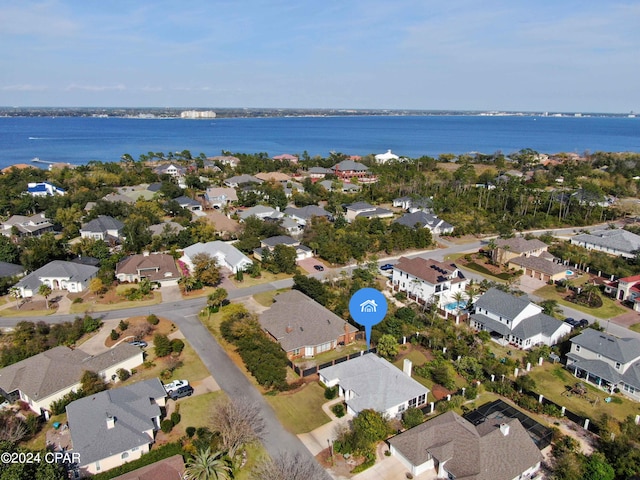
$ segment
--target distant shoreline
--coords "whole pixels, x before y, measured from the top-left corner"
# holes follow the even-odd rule
[[[418,116],[461,116],[486,117],[507,116],[540,117],[587,118],[593,117],[604,118],[636,118],[635,113],[563,112],[520,111],[496,111],[416,110],[400,109],[396,110],[386,109],[281,109],[207,108],[162,108],[158,107],[138,108],[110,108],[88,107],[84,108],[48,107],[0,107],[0,118],[5,117],[72,117],[95,118],[171,119],[194,120],[212,120],[228,118],[315,118],[338,117],[371,116],[397,117]],[[205,111],[214,111],[217,116],[213,118],[180,118],[180,114],[186,110]]]

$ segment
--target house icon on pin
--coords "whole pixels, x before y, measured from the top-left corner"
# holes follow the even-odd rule
[[[366,301],[360,304],[360,311],[364,313],[375,313],[377,309],[378,306],[374,300],[366,300]]]

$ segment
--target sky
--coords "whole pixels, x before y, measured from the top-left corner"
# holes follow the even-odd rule
[[[163,1],[0,0],[0,106],[264,108],[315,108],[587,112],[623,113],[640,110],[640,1],[596,0],[325,0],[215,0]]]

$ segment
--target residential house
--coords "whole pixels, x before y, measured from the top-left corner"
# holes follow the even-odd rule
[[[607,333],[587,328],[578,335],[570,339],[571,347],[567,357],[566,368],[579,378],[610,392],[617,388],[620,392],[636,401],[640,401],[640,339],[633,337],[619,338]]]
[[[429,390],[411,377],[411,361],[406,358],[402,371],[389,362],[372,353],[369,353],[319,370],[319,380],[329,388],[338,385],[340,397],[344,397],[348,414],[356,415],[366,409],[371,409],[384,414],[390,418],[399,417],[407,408],[419,408],[426,403]]]
[[[228,187],[237,188],[241,186],[252,184],[258,185],[264,182],[254,176],[246,174],[241,175],[235,176],[226,179],[223,183]]]
[[[260,219],[271,218],[277,219],[282,217],[284,214],[278,210],[269,206],[261,205],[256,205],[256,206],[248,208],[239,212],[238,215],[241,221],[243,221],[252,216],[254,216]]]
[[[567,278],[567,270],[565,266],[554,261],[554,257],[546,251],[539,256],[521,256],[510,259],[507,265],[510,269],[522,270],[524,275],[530,277],[546,282],[561,280]]]
[[[548,249],[548,245],[537,239],[528,240],[523,237],[513,237],[515,238],[503,239],[496,239],[494,242],[496,246],[492,252],[492,259],[495,263],[502,264],[506,264],[513,258],[521,256],[539,256]]]
[[[157,224],[152,225],[147,228],[151,232],[152,236],[160,236],[164,234],[177,234],[186,228],[176,222],[170,221],[164,221],[164,222]]]
[[[308,169],[308,174],[311,179],[314,183],[320,179],[324,179],[328,175],[333,173],[333,170],[322,167],[316,166],[317,167],[312,167]]]
[[[323,217],[329,220],[332,220],[332,215],[323,208],[315,205],[309,205],[301,208],[289,207],[284,210],[284,214],[289,217],[298,222],[300,225],[305,226],[310,223],[313,217]]]
[[[297,156],[289,154],[282,154],[273,157],[272,156],[273,160],[280,161],[287,161],[291,163],[292,164],[297,164],[299,160]]]
[[[168,163],[170,164],[165,164],[156,166],[153,170],[156,174],[161,175],[168,175],[173,178],[178,179],[182,178],[186,175],[187,171],[186,167],[181,166],[173,163]]]
[[[616,281],[612,281],[605,284],[605,292],[611,294],[618,300],[628,302],[632,304],[635,311],[640,311],[640,274],[632,276],[621,278]]]
[[[181,207],[192,212],[201,212],[203,209],[201,203],[189,197],[185,196],[181,196],[174,199]]]
[[[123,237],[124,223],[112,217],[104,215],[99,215],[98,217],[82,225],[80,232],[81,238],[88,238],[98,240],[102,240],[115,243],[119,242]]]
[[[292,290],[277,295],[269,309],[260,314],[259,321],[263,329],[274,341],[278,342],[289,358],[312,358],[321,353],[335,349],[339,345],[351,344],[355,339],[357,329],[333,313],[298,290]]]
[[[345,160],[331,167],[332,172],[342,181],[347,183],[351,182],[355,179],[362,183],[371,183],[377,180],[375,177],[370,176],[368,167],[361,163],[351,160]]]
[[[0,233],[7,236],[17,235],[19,237],[24,237],[39,236],[43,234],[54,230],[54,226],[44,213],[39,213],[31,216],[13,215],[4,222],[0,223]]]
[[[282,184],[285,184],[293,179],[288,175],[281,172],[260,172],[255,175],[255,177],[263,182],[267,182],[271,181]]]
[[[109,193],[100,199],[106,202],[113,203],[122,202],[131,205],[135,204],[137,198],[134,199],[135,193],[130,191],[131,195],[126,195],[123,193]],[[153,197],[153,192],[147,192],[149,199]],[[141,194],[136,197],[142,196]]]
[[[124,197],[126,197],[134,202],[141,198],[145,200],[151,200],[156,192],[149,191],[149,183],[137,184],[139,185],[118,187],[116,192]]]
[[[220,164],[234,168],[238,166],[240,162],[240,159],[234,156],[226,155],[221,156],[207,157],[207,160],[215,162],[219,162]]]
[[[304,226],[300,225],[297,221],[292,218],[285,216],[273,216],[269,217],[265,217],[264,220],[266,222],[272,222],[277,223],[284,229],[286,233],[290,235],[297,236],[304,232]],[[277,215],[282,215],[279,211]]]
[[[490,332],[491,336],[503,343],[508,343],[523,349],[529,349],[539,344],[550,346],[556,344],[572,330],[570,325],[543,313],[541,307],[529,301],[527,297],[517,297],[492,287],[475,302],[475,312],[470,317],[470,326],[477,330]]]
[[[166,458],[113,478],[112,480],[181,480],[184,478],[185,464],[182,455],[176,453],[176,455]]]
[[[408,210],[408,209],[412,204],[413,200],[412,198],[408,196],[403,196],[405,197],[401,197],[393,199],[392,204],[393,207],[400,208],[404,210]]]
[[[1,261],[0,262],[0,278],[17,277],[22,277],[25,273],[25,269],[23,266]]]
[[[237,194],[235,188],[226,187],[211,187],[206,190],[205,194],[205,198],[211,208],[219,209],[223,209],[231,203],[233,202],[237,202],[238,200]]]
[[[48,182],[29,182],[27,188],[27,194],[34,196],[43,196],[65,195],[66,192],[61,188],[54,185]]]
[[[160,380],[156,378],[135,383],[127,386],[101,392],[71,402],[66,409],[73,451],[80,456],[79,468],[83,475],[100,473],[137,459],[149,451],[150,445],[154,443],[155,432],[160,429],[161,408],[166,404],[166,392]]]
[[[431,471],[439,478],[481,480],[511,480],[532,478],[539,469],[543,458],[541,453],[519,420],[514,418],[494,418],[475,425],[451,410],[395,436],[388,440],[391,453],[415,476]]]
[[[399,156],[392,153],[390,149],[386,152],[381,154],[376,154],[374,158],[375,158],[376,163],[381,164],[385,164],[391,161],[397,161],[401,158]]]
[[[631,259],[635,258],[637,250],[640,250],[640,236],[623,229],[611,229],[607,230],[594,231],[590,233],[580,234],[574,236],[570,238],[570,244],[577,245],[585,248],[588,250],[594,250],[603,252],[612,255]]]
[[[49,286],[52,290],[66,290],[71,293],[76,293],[81,292],[88,288],[89,282],[97,275],[99,268],[89,265],[85,265],[67,261],[55,260],[47,264],[22,278],[16,285],[22,297],[31,297],[37,293],[40,285],[45,284]]]
[[[321,186],[330,192],[335,190],[334,186],[339,185],[339,191],[346,193],[353,193],[357,192],[361,189],[361,185],[354,184],[345,182],[344,183],[339,181],[334,183],[333,181],[329,180],[323,180],[319,182]]]
[[[304,193],[305,191],[304,186],[301,184],[297,182],[291,181],[293,182],[287,182],[289,183],[283,185],[283,190],[287,199],[289,199],[292,198],[294,193],[298,192],[299,193]]]
[[[171,255],[158,253],[151,254],[146,253],[128,256],[116,265],[115,274],[119,282],[133,282],[137,283],[144,279],[158,283],[163,286],[177,285],[181,276],[176,264],[175,260]]]
[[[285,235],[281,235],[261,240],[261,247],[254,249],[253,256],[260,261],[262,261],[263,253],[267,250],[271,253],[277,245],[284,245],[295,249],[296,253],[296,262],[304,259],[313,257],[313,251],[308,247],[304,245],[301,245],[300,241]]]
[[[192,272],[194,267],[193,262],[194,256],[200,253],[206,253],[217,259],[218,265],[230,270],[234,273],[241,271],[253,263],[250,259],[232,245],[221,241],[213,241],[205,243],[199,242],[188,247],[183,250],[183,255],[180,259]]]
[[[453,233],[454,227],[447,222],[430,213],[427,213],[423,211],[417,211],[413,213],[407,213],[393,222],[398,223],[412,229],[419,228],[428,228],[433,234],[440,235],[449,235]]]
[[[421,304],[432,302],[441,309],[454,301],[454,295],[459,292],[464,293],[467,283],[467,279],[454,263],[440,262],[432,259],[400,257],[397,263],[393,266],[392,279],[393,290],[405,292],[409,298],[414,300]]]
[[[51,404],[72,391],[78,391],[81,387],[80,381],[84,371],[94,371],[107,381],[117,380],[117,370],[122,369],[130,370],[137,367],[143,363],[143,350],[127,343],[121,343],[103,353],[93,356],[78,348],[74,349],[64,346],[59,346],[0,369],[0,394],[12,402],[22,400],[38,415],[51,408]]]
[[[213,224],[219,234],[224,237],[234,237],[241,229],[240,224],[229,216],[224,214],[218,210],[210,210],[206,212],[205,218],[208,222]]]
[[[345,216],[349,222],[353,221],[356,217],[373,218],[388,218],[393,217],[393,212],[387,209],[376,207],[365,202],[357,202],[346,206],[345,207]]]

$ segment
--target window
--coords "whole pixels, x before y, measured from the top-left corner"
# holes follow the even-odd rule
[[[127,452],[123,452],[121,455],[121,459],[127,459],[129,457],[129,453]]]
[[[100,471],[101,469],[99,461],[98,460],[95,464],[95,467],[96,471]]]
[[[415,408],[417,404],[417,399],[415,398],[411,399],[410,399],[408,403],[410,408]]]
[[[576,352],[580,352],[581,347],[579,346],[581,345],[575,345],[575,350]]]
[[[293,350],[293,355],[296,356],[300,355],[300,348],[297,348]]]
[[[615,367],[616,369],[620,369],[621,368],[621,364],[618,362],[616,362]]]
[[[418,404],[421,405],[425,403],[426,399],[426,396],[427,395],[423,394],[418,397]]]
[[[398,408],[398,411],[399,413],[405,411],[406,407],[405,404],[401,404]]]

